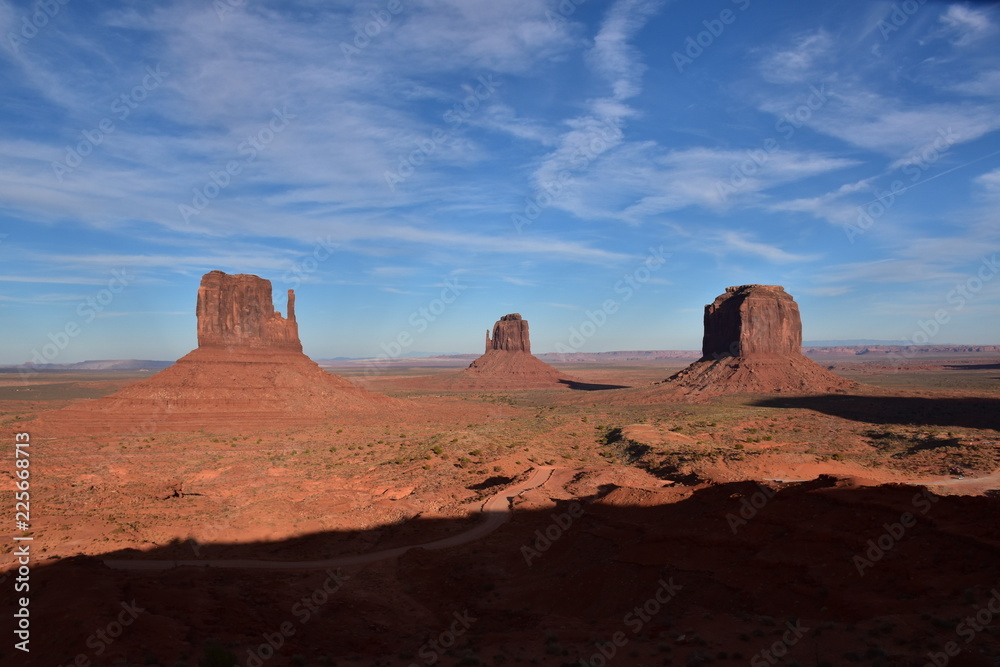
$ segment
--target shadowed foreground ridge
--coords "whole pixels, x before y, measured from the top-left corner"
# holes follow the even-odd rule
[[[273,307],[270,281],[250,274],[227,275],[219,270],[204,274],[198,292],[196,309],[199,347],[158,373],[108,396],[75,405],[45,415],[39,425],[50,435],[89,433],[151,433],[165,431],[208,429],[218,431],[232,431],[250,428],[278,428],[283,425],[321,423],[345,412],[363,415],[399,406],[399,401],[357,387],[345,379],[324,371],[303,353],[294,312],[295,292],[288,290],[288,318],[283,317]]]
[[[417,656],[433,650],[440,664],[510,664],[573,665],[590,658],[619,631],[626,642],[615,649],[621,664],[737,664],[743,664],[781,640],[790,623],[800,631],[787,656],[801,664],[865,664],[922,665],[928,651],[956,637],[956,626],[989,602],[1000,539],[994,531],[983,531],[1000,508],[993,497],[937,497],[916,486],[865,487],[832,476],[782,488],[743,482],[693,488],[640,489],[612,483],[596,469],[567,470],[557,484],[517,502],[512,521],[477,541],[442,550],[413,549],[380,565],[338,570],[251,570],[186,567],[154,572],[111,570],[102,564],[102,557],[74,557],[37,566],[31,577],[40,590],[76,590],[76,596],[39,595],[31,618],[62,631],[32,651],[28,665],[70,664],[78,652],[89,652],[86,638],[116,619],[123,601],[143,610],[98,663],[194,665],[212,650],[228,651],[233,664],[249,665],[254,655],[274,653],[267,665],[321,665],[354,658],[364,665],[429,664]],[[128,550],[105,554],[108,558],[300,560],[340,556],[443,538],[470,529],[468,520],[419,519],[363,531],[319,532],[275,542],[200,544],[178,541],[143,552]],[[998,633],[988,628],[967,645],[956,665],[990,665],[985,656],[1000,655]],[[917,517],[903,537],[877,542],[905,511]],[[559,486],[575,492],[575,500],[551,501]],[[445,643],[440,638],[452,627],[457,615],[466,620]],[[7,664],[14,649],[0,646],[0,658]],[[12,613],[10,596],[2,600],[3,613]]]
[[[666,380],[666,384],[691,394],[714,395],[733,393],[767,393],[776,392],[823,393],[847,390],[857,385],[823,368],[802,354],[802,326],[798,305],[782,286],[754,284],[730,287],[705,308],[702,358]]]

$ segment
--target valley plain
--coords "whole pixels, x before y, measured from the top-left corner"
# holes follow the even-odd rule
[[[287,665],[600,665],[801,664],[923,665],[939,654],[960,665],[992,665],[1000,650],[1000,625],[989,610],[997,585],[996,472],[1000,467],[1000,368],[994,355],[925,353],[895,364],[841,354],[811,357],[859,385],[858,391],[819,395],[729,395],[688,402],[664,401],[657,384],[687,364],[685,359],[551,363],[581,383],[576,389],[444,389],[432,380],[460,370],[468,360],[400,360],[374,374],[355,361],[322,364],[354,384],[399,400],[376,420],[331,418],[320,424],[275,423],[271,428],[45,436],[45,413],[119,390],[150,372],[0,373],[0,410],[5,430],[31,432],[34,481],[32,611],[37,626],[60,627],[24,664]],[[491,531],[441,549],[433,542],[465,534],[492,520]],[[141,608],[127,627],[118,626],[125,603]],[[531,487],[507,498],[503,491],[530,482]],[[370,563],[350,564],[366,554],[385,554]],[[493,520],[482,508],[494,496]]]

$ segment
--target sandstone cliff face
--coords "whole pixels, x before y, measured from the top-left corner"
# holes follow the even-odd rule
[[[839,376],[820,366],[802,354],[801,319],[796,301],[779,285],[744,285],[729,288],[712,303],[705,307],[702,358],[669,378],[665,383],[687,395],[717,395],[731,393],[765,393],[778,392],[821,393],[843,391],[855,387],[855,383]]]
[[[473,361],[463,372],[463,378],[454,383],[463,386],[471,382],[478,386],[520,388],[542,386],[565,386],[573,380],[555,368],[543,362],[531,354],[528,322],[517,313],[501,316],[494,326],[491,337],[487,330],[485,354]]]
[[[729,288],[712,303],[705,307],[702,359],[718,359],[722,357],[782,356],[801,353],[802,338],[800,312],[794,300],[781,286],[767,285],[744,285]]]
[[[384,417],[386,410],[400,411],[402,403],[383,395],[372,393],[324,370],[303,353],[294,316],[294,294],[289,290],[288,319],[273,310],[270,281],[249,274],[230,275],[214,270],[202,277],[197,300],[198,336],[199,347],[163,371],[102,398],[73,405],[47,415],[44,427],[50,434],[143,433],[204,430],[222,432],[245,432],[252,429],[278,429],[284,426],[323,423],[331,419]]]
[[[294,291],[288,290],[288,319],[273,309],[271,281],[247,274],[228,275],[220,271],[212,271],[203,276],[198,292],[196,313],[198,321],[197,328],[199,347],[274,348],[302,351],[294,311]]]
[[[493,330],[492,341],[487,331],[486,344],[486,352],[493,350],[501,350],[530,353],[530,345],[528,323],[517,313],[502,316],[495,324]]]

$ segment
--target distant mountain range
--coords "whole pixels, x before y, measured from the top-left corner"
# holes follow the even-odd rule
[[[902,346],[889,341],[869,340],[846,340],[842,341],[806,341],[803,345],[803,353],[807,355],[828,356],[856,356],[867,355],[878,356],[906,349],[908,354],[932,355],[937,354],[1000,354],[1000,345],[953,345],[949,344],[914,346]],[[628,351],[554,353],[543,353],[534,355],[547,362],[564,363],[669,360],[694,360],[701,356],[698,350],[638,350]],[[76,363],[35,365],[29,364],[0,366],[0,372],[105,371],[159,371],[172,365],[174,361],[142,360],[129,359],[125,360],[90,360]],[[474,353],[467,354],[412,356],[404,358],[393,359],[391,363],[411,363],[416,360],[429,365],[452,365],[470,362],[481,355]],[[371,358],[336,357],[316,360],[321,366],[356,366],[370,362]]]
[[[900,341],[896,340],[860,339],[848,340],[803,341],[803,347],[829,347],[862,346],[875,345],[886,346],[900,346]]]
[[[171,361],[138,360],[90,360],[81,362],[62,364],[23,364],[19,366],[4,366],[0,368],[8,371],[15,370],[31,370],[40,372],[53,371],[91,370],[100,371],[139,371],[143,370],[158,371],[170,366],[175,362]]]

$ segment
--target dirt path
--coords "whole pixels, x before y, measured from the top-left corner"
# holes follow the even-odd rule
[[[938,486],[961,487],[964,491],[977,492],[1000,488],[1000,469],[988,475],[980,477],[965,476],[961,480],[954,476],[942,476],[931,478],[907,478],[893,479],[888,483],[899,483],[932,487]],[[798,483],[812,481],[812,479],[767,478],[763,481],[770,481],[782,483]]]
[[[916,484],[930,486],[946,486],[963,487],[963,490],[979,492],[1000,487],[1000,469],[991,474],[981,477],[974,477],[966,476],[959,480],[953,476],[949,477],[944,477],[934,480],[929,479],[921,480],[904,480],[909,484]]]
[[[244,559],[216,560],[103,560],[104,564],[113,569],[142,570],[163,570],[183,566],[254,569],[318,569],[357,566],[398,557],[415,548],[434,550],[449,548],[478,540],[497,529],[511,517],[513,500],[526,491],[542,486],[548,482],[556,468],[551,466],[540,466],[526,480],[502,490],[487,499],[480,508],[480,513],[485,515],[485,520],[468,530],[452,536],[431,542],[388,549],[363,554],[311,561],[275,561]]]

